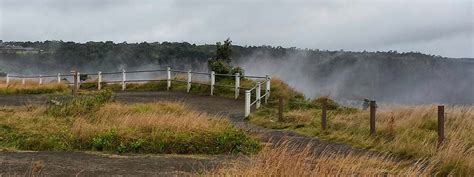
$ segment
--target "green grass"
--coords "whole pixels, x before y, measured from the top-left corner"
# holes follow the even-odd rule
[[[121,153],[168,153],[191,154],[211,154],[234,153],[250,154],[257,152],[260,148],[259,142],[247,135],[242,131],[234,127],[224,118],[198,113],[180,103],[165,102],[161,103],[141,103],[125,105],[108,101],[111,97],[107,90],[93,96],[86,96],[70,100],[55,101],[48,106],[6,107],[0,108],[0,148],[7,149],[50,151],[67,151],[82,150],[103,151]]]

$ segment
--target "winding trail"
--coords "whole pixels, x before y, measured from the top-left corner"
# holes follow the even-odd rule
[[[47,152],[0,152],[0,174],[15,175],[21,175],[30,174],[35,172],[35,162],[45,166],[40,173],[50,176],[60,176],[76,174],[87,176],[96,175],[155,175],[164,176],[168,175],[173,176],[178,175],[195,173],[200,171],[211,170],[231,159],[238,158],[234,155],[111,155],[88,152]],[[342,154],[353,153],[378,153],[352,147],[348,145],[323,140],[298,134],[293,132],[282,130],[275,130],[259,127],[244,120],[244,101],[226,98],[201,95],[188,94],[179,92],[117,92],[115,95],[115,101],[126,103],[165,101],[178,101],[183,102],[194,109],[198,111],[225,116],[237,127],[253,135],[263,142],[277,147],[285,142],[295,146],[303,148],[309,146],[317,154],[323,151],[329,151]],[[2,95],[0,98],[0,105],[11,106],[46,103],[49,97],[44,95]]]

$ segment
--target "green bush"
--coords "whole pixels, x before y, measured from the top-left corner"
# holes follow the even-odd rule
[[[295,96],[290,98],[289,101],[288,105],[290,109],[307,109],[311,107],[311,105],[309,101],[302,95],[295,95]]]
[[[341,106],[338,103],[328,97],[319,97],[311,101],[311,106],[315,108],[322,109],[322,106],[325,101],[326,103],[326,108],[329,110],[335,110],[339,108]]]

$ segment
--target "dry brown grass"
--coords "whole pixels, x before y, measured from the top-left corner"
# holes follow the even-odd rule
[[[72,132],[82,137],[87,138],[99,132],[113,128],[116,129],[135,129],[147,132],[169,129],[178,132],[193,132],[208,133],[224,131],[229,127],[229,122],[224,118],[210,115],[189,110],[189,108],[182,103],[176,102],[158,102],[156,103],[139,103],[127,106],[119,103],[110,103],[105,105],[92,117],[80,117],[75,120],[72,127]]]
[[[38,80],[32,79],[29,79],[25,80],[25,84],[23,84],[21,80],[13,80],[7,85],[5,81],[0,83],[0,94],[37,94],[63,92],[67,91],[70,88],[64,83],[58,83],[55,81],[43,80],[43,82],[40,86]]]
[[[50,114],[50,108],[42,106],[20,107],[5,107],[0,110],[0,148],[28,150],[94,150],[120,152],[169,153],[191,154],[189,153],[206,154],[233,153],[255,153],[259,148],[258,142],[233,126],[223,117],[205,114],[194,111],[182,103],[176,102],[160,102],[156,103],[121,104],[117,103],[106,103],[95,110],[72,115]]]
[[[379,176],[386,175],[390,176],[399,175],[417,176],[422,175],[430,175],[431,170],[431,166],[427,165],[421,161],[417,162],[405,161],[395,161],[391,156],[376,156],[365,154],[352,154],[344,155],[332,153],[325,151],[316,156],[310,149],[310,143],[305,149],[299,149],[285,142],[277,148],[269,146],[264,147],[260,153],[247,159],[239,159],[234,161],[229,165],[224,166],[214,172],[210,172],[210,175],[217,176],[307,176],[351,176],[355,175],[370,176]]]
[[[437,105],[421,105],[416,106],[381,107],[377,110],[376,127],[377,131],[376,136],[369,136],[369,111],[359,111],[352,113],[337,113],[337,111],[329,111],[328,116],[328,130],[323,132],[320,126],[320,110],[311,109],[309,110],[291,110],[285,114],[285,120],[291,120],[291,123],[286,122],[284,126],[299,132],[309,135],[317,136],[322,138],[351,144],[355,146],[394,154],[415,159],[425,159],[434,166],[434,171],[441,174],[462,175],[474,175],[474,106],[447,106],[445,109],[446,114],[445,131],[446,138],[444,143],[438,150],[437,145]],[[265,118],[263,114],[256,113],[251,120],[256,123],[269,127],[282,127],[279,122],[270,122],[271,117]],[[304,126],[294,126],[299,125],[304,121]]]

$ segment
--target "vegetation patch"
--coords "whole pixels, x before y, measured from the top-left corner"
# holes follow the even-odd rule
[[[279,121],[276,107],[272,106],[267,106],[262,108],[251,114],[250,121],[259,125],[270,128],[281,129],[287,129],[311,136],[316,136],[325,139],[346,143],[359,147],[390,153],[395,155],[413,159],[428,159],[428,163],[433,166],[433,173],[445,175],[465,176],[474,175],[474,139],[472,135],[474,134],[474,107],[452,106],[446,108],[447,116],[445,128],[446,138],[445,143],[437,150],[437,113],[435,105],[423,105],[421,106],[401,107],[387,108],[381,109],[377,112],[376,127],[377,132],[375,136],[369,136],[369,110],[364,111],[351,108],[347,108],[339,106],[327,111],[327,116],[328,126],[327,130],[322,130],[321,125],[321,111],[320,106],[293,109],[289,108],[285,109],[284,117]],[[310,102],[317,105],[321,99],[327,98],[318,98]]]
[[[228,165],[223,166],[214,171],[208,172],[205,175],[212,176],[433,176],[432,171],[433,167],[430,165],[424,165],[426,161],[421,161],[415,165],[412,161],[400,160],[396,160],[391,156],[377,156],[363,153],[357,154],[340,154],[329,151],[324,151],[319,154],[314,154],[310,144],[304,148],[299,148],[287,142],[283,142],[280,146],[276,147],[270,145],[266,146],[256,155],[242,159],[238,159],[233,161]]]
[[[56,83],[46,83],[39,85],[39,83],[31,81],[27,81],[24,85],[19,81],[13,81],[8,85],[4,84],[0,84],[0,95],[24,94],[47,94],[62,93],[66,93],[70,91],[70,89],[68,85],[61,83],[60,84]]]
[[[27,150],[60,150],[64,151],[79,150],[87,150],[123,153],[155,153],[206,154],[239,153],[247,154],[257,152],[260,147],[258,142],[233,126],[224,118],[196,112],[191,110],[183,104],[174,102],[142,103],[124,105],[108,101],[110,97],[110,91],[104,91],[93,96],[81,97],[76,99],[59,101],[60,103],[53,103],[49,106],[38,106],[7,108],[0,110],[0,148]]]

